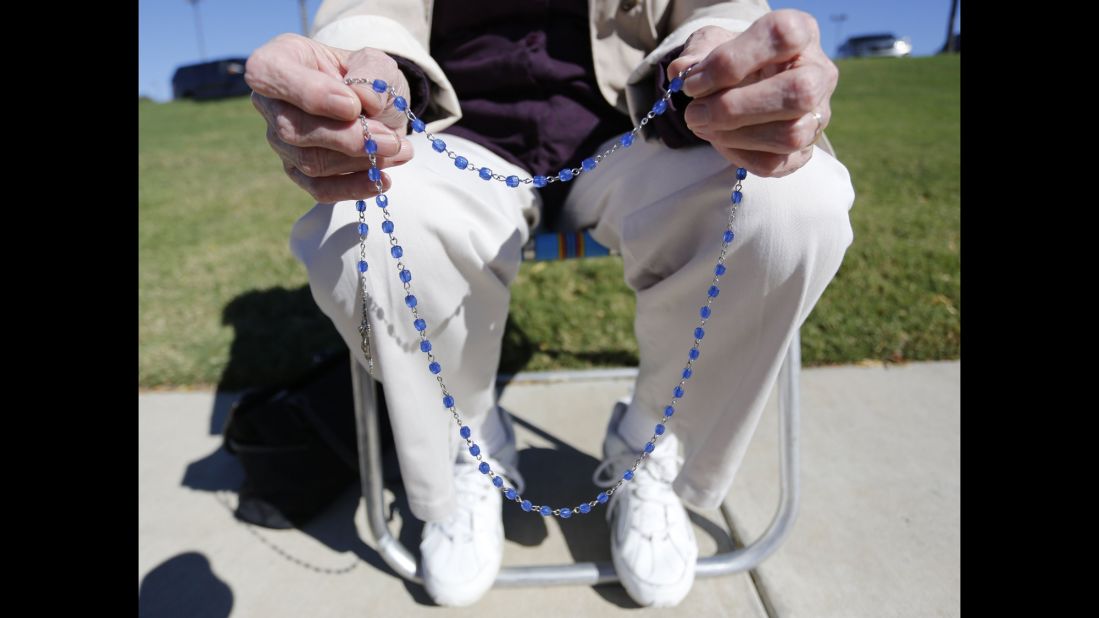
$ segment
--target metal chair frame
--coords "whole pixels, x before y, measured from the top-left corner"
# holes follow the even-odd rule
[[[697,560],[696,577],[715,577],[751,570],[777,550],[792,530],[799,504],[800,360],[800,334],[796,331],[789,345],[779,376],[779,428],[780,492],[779,503],[771,522],[762,535],[749,545]],[[352,367],[362,489],[366,515],[377,549],[386,563],[403,578],[422,584],[421,568],[412,554],[389,530],[384,516],[382,475],[376,385],[352,353]],[[493,586],[516,587],[536,585],[593,585],[620,581],[611,562],[582,562],[571,564],[502,567]],[[541,240],[535,236],[523,251],[523,259],[546,259],[582,257],[588,252],[595,255],[618,254],[600,245],[587,233],[573,230],[573,234],[543,234]],[[827,136],[822,133],[817,145],[832,156],[837,156]],[[734,529],[732,515],[727,505],[722,504],[721,511],[730,531]]]
[[[712,556],[698,558],[696,577],[713,577],[732,574],[752,569],[778,549],[792,529],[799,505],[800,337],[796,332],[790,343],[779,376],[779,406],[780,494],[779,504],[768,528],[758,539],[746,546]],[[352,373],[361,483],[368,528],[373,536],[374,546],[385,562],[404,579],[423,584],[419,561],[389,530],[384,511],[382,465],[376,384],[352,352]],[[516,566],[503,566],[494,583],[495,587],[566,585],[592,585],[619,582],[611,562],[581,562],[571,564]],[[732,513],[724,503],[721,508],[727,526],[733,531]]]

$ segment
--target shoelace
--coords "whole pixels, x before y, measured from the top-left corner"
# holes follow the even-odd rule
[[[649,457],[649,463],[645,466],[638,468],[634,481],[628,485],[633,493],[643,500],[667,503],[677,500],[670,486],[684,460],[680,455],[660,454],[653,453]],[[624,467],[631,467],[636,457],[635,453],[627,451],[618,455],[607,458],[597,466],[592,476],[592,483],[603,488],[613,486],[619,479],[614,473]],[[611,498],[612,502],[620,492],[616,492]]]

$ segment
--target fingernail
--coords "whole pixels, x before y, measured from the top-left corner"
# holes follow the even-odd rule
[[[400,149],[400,142],[397,136],[391,132],[387,131],[380,131],[373,135],[373,138],[378,145],[379,153],[384,156],[392,156],[398,153]]]
[[[405,137],[403,135],[400,139],[400,143],[401,147],[399,152],[406,152],[410,153],[414,152],[412,142]]]
[[[710,113],[706,104],[698,102],[692,102],[686,109],[684,118],[690,128],[695,128],[705,126],[710,120]]]
[[[700,93],[707,91],[712,85],[710,78],[705,71],[695,71],[684,81],[683,92],[687,95],[693,97]]]
[[[672,80],[679,76],[679,73],[694,64],[693,60],[681,55],[677,60],[677,62],[682,61],[682,63],[678,65],[684,67],[679,71],[672,71],[670,65],[668,72],[668,81]]]
[[[328,98],[328,103],[332,112],[346,118],[353,118],[358,112],[358,106],[356,100],[348,96],[337,94],[330,94]]]

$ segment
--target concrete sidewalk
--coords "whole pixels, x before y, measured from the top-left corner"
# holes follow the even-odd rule
[[[647,611],[649,615],[825,617],[956,616],[960,614],[960,362],[941,362],[889,367],[812,368],[802,371],[801,504],[798,519],[787,542],[757,570],[723,578],[700,580],[679,608]],[[242,475],[237,459],[221,450],[220,430],[233,397],[201,393],[139,393],[139,604],[141,616],[249,616],[266,617],[418,616],[613,615],[638,609],[619,586],[494,589],[475,607],[460,609],[435,608],[420,587],[394,576],[362,538],[369,538],[355,486],[304,530],[278,531],[250,527],[231,516]],[[632,380],[621,376],[546,385],[513,381],[504,390],[500,402],[516,415],[522,471],[552,505],[587,496],[611,404],[629,391]],[[607,527],[601,515],[565,521],[536,518],[507,509],[504,565],[543,564],[609,559]],[[734,512],[734,537],[750,543],[764,531],[778,502],[777,398],[773,397],[727,500]],[[723,517],[716,511],[693,514],[702,555],[728,550]],[[391,527],[413,551],[418,544],[419,522],[400,522],[408,512],[399,495],[386,494],[395,516]]]

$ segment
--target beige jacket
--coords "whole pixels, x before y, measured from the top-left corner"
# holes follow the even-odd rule
[[[716,1],[712,0],[589,0],[590,36],[596,79],[603,95],[610,104],[630,116],[636,125],[654,102],[652,69],[666,53],[684,43],[691,33],[705,25],[715,25],[734,32],[741,32],[770,9],[765,0]],[[454,88],[429,52],[433,0],[325,0],[316,14],[311,36],[320,42],[334,47],[353,50],[370,47],[405,57],[420,66],[432,82],[432,99],[425,117],[430,131],[438,132],[458,121],[462,113]],[[476,10],[476,2],[470,2],[470,10]]]

